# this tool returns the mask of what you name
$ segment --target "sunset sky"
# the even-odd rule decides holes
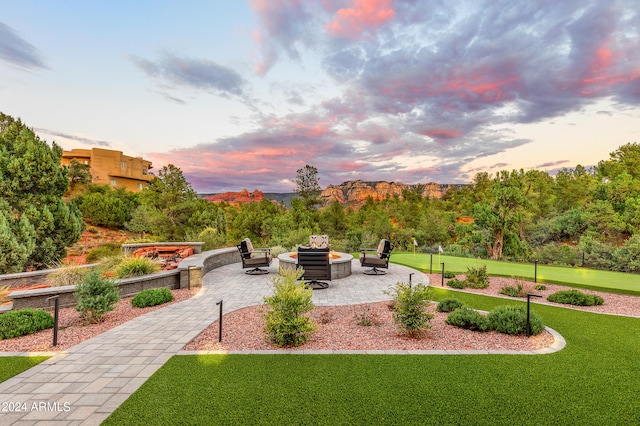
[[[108,1],[0,0],[0,112],[18,117],[48,142],[55,141],[65,149],[100,147],[152,160],[156,172],[169,162],[179,167],[198,193],[260,189],[265,192],[292,192],[297,169],[309,164],[318,168],[321,187],[354,179],[422,183],[468,183],[479,171],[493,173],[505,169],[538,169],[553,172],[561,168],[595,165],[623,144],[640,141],[640,8],[637,0],[484,0],[382,0]]]

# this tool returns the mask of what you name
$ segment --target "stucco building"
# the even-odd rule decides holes
[[[92,177],[92,183],[99,185],[108,185],[114,188],[118,188],[123,187],[128,190],[134,192],[141,191],[154,176],[149,171],[152,167],[152,163],[140,157],[132,157],[124,155],[121,151],[109,150],[97,148],[90,149],[73,149],[69,151],[63,151],[62,164],[68,166],[73,159],[78,162],[89,166]]]

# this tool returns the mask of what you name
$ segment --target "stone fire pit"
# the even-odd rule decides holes
[[[351,266],[353,258],[351,254],[339,252],[330,252],[331,280],[335,280],[347,277],[352,274]],[[278,257],[280,270],[292,270],[297,268],[297,252],[288,252],[279,255]]]

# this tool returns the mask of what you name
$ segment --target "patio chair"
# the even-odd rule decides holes
[[[242,264],[242,269],[253,268],[244,272],[247,274],[268,274],[270,271],[260,268],[270,266],[272,259],[269,248],[254,248],[249,238],[245,238],[237,246],[241,256]]]
[[[316,249],[311,248],[299,247],[298,250],[298,262],[297,267],[304,269],[303,277],[307,287],[314,289],[325,289],[330,285],[327,283],[318,280],[326,280],[331,281],[331,270],[328,247]]]
[[[388,269],[389,258],[393,249],[393,245],[388,239],[381,239],[377,249],[367,248],[363,248],[359,257],[360,262],[362,267],[371,267],[372,269],[362,271],[366,274],[373,275],[386,274],[386,271],[382,271],[378,268]]]

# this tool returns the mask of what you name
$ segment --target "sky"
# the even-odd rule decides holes
[[[178,166],[196,191],[206,193],[259,189],[264,192],[293,192],[297,170],[308,164],[317,168],[321,187],[353,180],[417,183],[469,183],[477,173],[516,169],[554,171],[579,165],[594,166],[626,143],[640,143],[640,3],[636,0],[334,0],[166,1],[0,0],[0,111],[22,120],[43,139],[68,149],[93,147],[118,150],[153,161],[154,173],[169,163]]]

